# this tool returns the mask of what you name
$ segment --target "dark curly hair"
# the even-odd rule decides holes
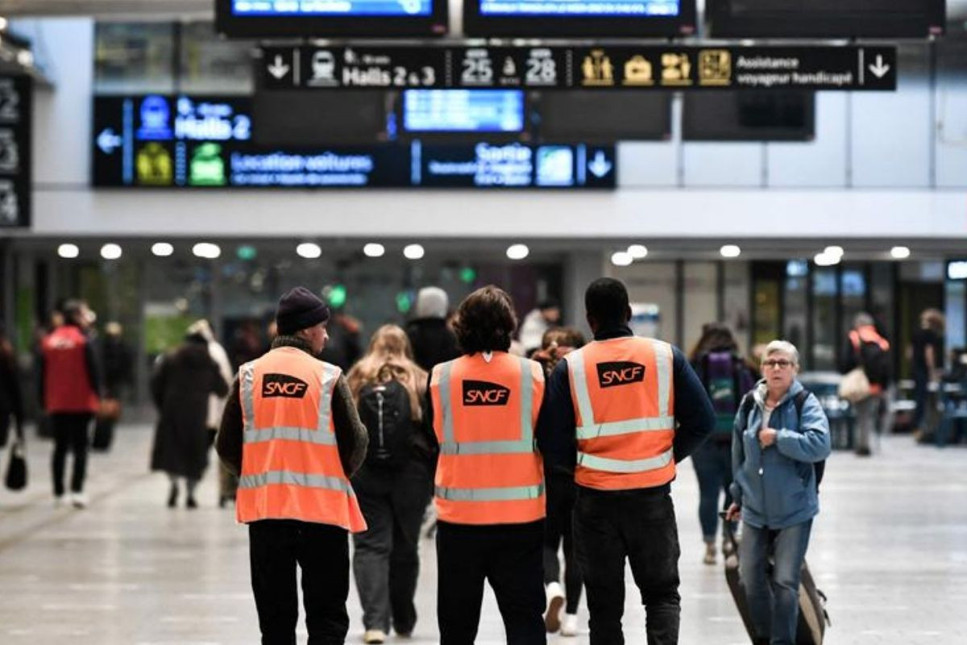
[[[512,335],[517,328],[517,319],[511,297],[503,290],[493,285],[488,285],[473,292],[464,299],[457,310],[453,326],[461,350],[468,355],[480,352],[493,351],[506,351],[510,348]]]

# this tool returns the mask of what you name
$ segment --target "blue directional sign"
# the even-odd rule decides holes
[[[237,16],[261,16],[265,17],[298,16],[308,17],[329,16],[430,16],[432,11],[432,0],[232,0],[232,13]]]

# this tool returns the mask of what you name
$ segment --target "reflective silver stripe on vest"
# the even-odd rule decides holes
[[[309,474],[283,470],[278,470],[265,473],[246,475],[239,478],[239,488],[246,489],[253,489],[271,485],[291,485],[312,488],[335,490],[353,496],[354,494],[349,482],[336,477]]]
[[[440,366],[439,388],[443,420],[443,428],[444,440],[440,447],[441,454],[448,455],[526,454],[535,452],[533,435],[534,431],[532,415],[533,411],[533,385],[529,359],[520,358],[522,374],[521,389],[521,418],[522,438],[516,441],[470,441],[458,442],[455,437],[453,414],[451,399],[451,373],[452,361]]]
[[[584,426],[577,428],[577,439],[590,439],[607,436],[614,436],[639,432],[654,431],[674,431],[675,417],[667,416],[636,419],[624,421],[603,423],[590,426]]]
[[[656,376],[658,380],[659,416],[638,418],[615,422],[595,423],[589,392],[585,364],[581,350],[577,350],[565,357],[569,368],[569,375],[573,384],[582,423],[576,430],[577,439],[591,439],[604,436],[612,436],[649,431],[673,431],[675,427],[674,416],[669,414],[669,396],[672,384],[672,363],[673,357],[670,345],[664,342],[651,340],[655,354]]]
[[[531,486],[492,488],[453,488],[435,487],[435,493],[437,498],[450,501],[467,502],[519,501],[537,499],[544,495],[545,486],[542,484]]]
[[[670,395],[672,385],[673,355],[671,345],[660,341],[652,341],[652,345],[654,349],[658,379],[659,416],[668,417],[670,413],[669,405]],[[669,429],[675,428],[673,422]]]
[[[330,423],[331,405],[333,390],[340,374],[340,368],[323,362],[323,369],[321,375],[320,404],[319,410],[318,429],[323,432],[328,434]]]
[[[252,361],[241,366],[239,370],[239,377],[241,400],[243,408],[244,424],[245,433],[254,430],[254,366]]]
[[[452,365],[452,361],[441,364],[440,368],[439,389],[443,420],[444,444],[450,444],[455,443],[455,436],[452,410],[450,377]]]
[[[244,437],[245,444],[261,443],[276,440],[298,441],[318,445],[337,445],[335,434],[326,429],[314,429],[291,427],[273,427],[259,430],[245,430]]]
[[[584,467],[605,472],[630,474],[635,473],[641,473],[660,469],[668,465],[673,459],[673,449],[670,449],[657,457],[637,460],[622,460],[600,457],[581,452],[577,452],[577,464]]]

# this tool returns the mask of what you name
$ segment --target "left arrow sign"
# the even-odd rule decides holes
[[[97,145],[104,153],[109,155],[113,153],[115,149],[122,145],[122,140],[120,136],[114,133],[113,129],[107,128],[98,135],[97,140]]]

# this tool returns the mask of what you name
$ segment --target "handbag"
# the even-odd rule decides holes
[[[19,491],[25,488],[27,483],[27,466],[25,452],[25,448],[23,439],[18,437],[11,447],[10,455],[5,478],[5,484],[7,488],[13,491]]]
[[[862,367],[857,367],[844,375],[838,387],[838,393],[839,397],[852,403],[856,403],[865,399],[871,395],[871,388],[870,383]]]

